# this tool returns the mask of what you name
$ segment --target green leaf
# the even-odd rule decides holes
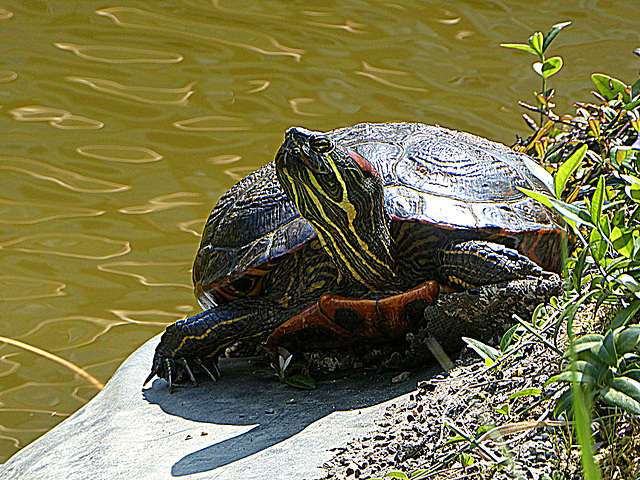
[[[640,99],[640,79],[639,77],[633,85],[632,84],[630,95],[630,100],[631,102],[635,102]]]
[[[632,369],[634,370],[629,370],[624,372],[624,376],[640,382],[640,369]]]
[[[625,273],[615,278],[616,282],[624,286],[632,293],[637,297],[640,297],[640,285],[635,278],[628,274]]]
[[[601,216],[600,221],[601,229],[592,229],[589,237],[590,249],[583,249],[590,251],[594,260],[601,262],[608,250],[609,244],[600,232],[604,231],[605,235],[610,236],[610,227],[608,223],[608,216]]]
[[[637,230],[625,227],[620,227],[616,225],[611,230],[611,242],[616,251],[621,255],[630,260],[633,260],[633,252],[635,245],[635,239],[634,235]]]
[[[481,425],[476,431],[475,438],[479,438],[480,437],[487,432],[494,429],[498,425],[492,424],[484,424],[486,425]]]
[[[607,100],[611,100],[617,97],[618,94],[622,93],[623,95],[627,86],[622,82],[607,75],[595,73],[597,74],[592,74],[592,80],[596,88],[597,92]]]
[[[581,164],[587,150],[588,146],[585,144],[573,153],[558,169],[554,177],[554,191],[557,199],[560,199],[569,178]]]
[[[551,207],[557,211],[570,225],[574,226],[577,224],[583,224],[592,228],[596,228],[587,212],[573,205],[551,198],[550,201]]]
[[[561,29],[571,24],[572,22],[568,21],[553,25],[549,31],[545,36],[542,48],[543,54],[548,48]]]
[[[574,340],[574,350],[575,354],[579,353],[586,350],[590,350],[598,345],[602,344],[603,336],[599,334],[588,334],[580,337]],[[563,356],[566,360],[570,355],[570,350],[569,347]]]
[[[596,189],[591,199],[590,210],[591,217],[594,223],[599,222],[600,217],[602,213],[602,209],[604,200],[604,191],[605,183],[604,176],[600,176]]]
[[[640,309],[640,300],[634,300],[630,305],[623,309],[615,316],[610,325],[609,328],[614,329],[614,330],[621,326],[625,325]]]
[[[391,472],[387,474],[386,474],[384,478],[392,478],[404,480],[408,480],[408,478],[406,474],[402,472],[396,472]]]
[[[555,210],[562,215],[565,220],[575,229],[577,224],[585,224],[595,228],[591,221],[590,217],[586,213],[581,211],[575,207],[555,199],[550,196],[535,190],[531,190],[521,187],[515,187],[520,191],[535,200],[548,207]]]
[[[618,358],[617,353],[615,347],[615,340],[613,331],[608,331],[605,336],[603,340],[601,345],[593,347],[591,351],[604,363],[612,367],[616,367],[618,363]]]
[[[538,396],[541,394],[541,390],[538,388],[526,388],[521,390],[520,390],[512,394],[507,398],[510,400],[521,397],[530,396]]]
[[[563,64],[562,57],[556,56],[548,59],[543,62],[534,62],[533,67],[534,71],[544,78],[548,78],[556,73],[562,68]]]
[[[522,44],[512,44],[504,43],[499,45],[501,46],[501,47],[520,50],[526,51],[530,53],[538,55],[538,53],[532,48],[528,45]]]
[[[445,441],[444,445],[448,445],[448,444],[461,442],[465,441],[469,441],[468,440],[466,437],[460,436],[456,436]]]
[[[554,416],[557,418],[561,414],[567,411],[572,409],[573,403],[573,392],[571,388],[567,388],[560,396],[556,401],[556,405],[554,409]]]
[[[596,378],[597,374],[596,368],[590,363],[586,361],[582,360],[576,360],[573,364],[568,367],[568,369],[574,368],[570,371],[574,371],[579,372],[591,377]]]
[[[293,375],[293,376],[285,378],[286,383],[295,387],[303,389],[312,390],[316,388],[316,383],[314,379],[310,377],[302,375]]]
[[[590,415],[591,409],[591,399],[578,384],[574,384],[571,388],[574,392],[573,401],[573,410],[575,418],[575,429],[582,453],[581,458],[581,463],[585,474],[584,478],[590,480],[601,480],[601,474],[599,469],[595,462],[593,447],[592,432],[590,427],[591,423]]]
[[[627,185],[624,189],[625,192],[628,197],[632,200],[637,203],[640,203],[640,184],[630,184],[632,185]]]
[[[509,404],[504,404],[503,406],[496,408],[495,407],[495,412],[501,414],[506,415],[504,416],[509,416],[510,409]]]
[[[626,258],[633,260],[633,253],[635,240],[634,237],[634,230],[624,227],[616,226],[612,227],[610,239],[615,250]]]
[[[624,328],[615,336],[615,344],[618,355],[622,355],[629,352],[634,351],[640,339],[640,326],[633,326]]]
[[[640,383],[632,379],[624,377],[618,377],[612,381],[611,385],[603,388],[600,392],[601,397],[606,401],[611,404],[619,407],[630,413],[636,414],[640,414]]]
[[[578,293],[581,289],[581,287],[586,258],[589,252],[589,248],[584,248],[578,255],[578,256],[571,274],[571,275],[574,288]],[[592,233],[598,231],[596,230],[592,230]]]
[[[550,173],[546,169],[529,157],[525,155],[519,158],[524,162],[530,172],[537,178],[544,183],[550,193],[554,193],[554,180]]]
[[[543,34],[540,32],[536,32],[528,39],[528,43],[537,55],[542,59],[542,55],[543,53],[542,49],[543,41]]]
[[[558,382],[571,383],[575,381],[582,384],[587,384],[592,385],[596,383],[596,378],[589,375],[585,373],[576,371],[566,371],[561,373],[558,377]]]
[[[547,379],[547,380],[544,384],[545,387],[552,383],[558,382],[560,381],[559,379],[560,375],[555,375]]]
[[[420,469],[411,473],[409,477],[410,480],[414,480],[412,479],[419,480],[417,479],[430,471],[426,469],[425,469]]]
[[[470,348],[471,348],[483,358],[486,360],[490,360],[492,365],[501,353],[496,349],[477,340],[466,337],[462,337],[463,341],[465,341]]]
[[[503,336],[501,339],[500,344],[500,350],[503,354],[506,352],[512,341],[516,330],[518,329],[519,325],[515,325],[509,329]]]

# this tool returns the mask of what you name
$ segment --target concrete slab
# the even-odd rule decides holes
[[[249,359],[222,359],[220,366],[223,376],[219,382],[203,381],[198,388],[179,389],[170,395],[166,382],[156,379],[150,388],[142,390],[141,385],[148,373],[159,336],[144,345],[127,359],[100,393],[74,415],[15,455],[0,468],[0,478],[11,479],[164,479],[183,477],[190,480],[226,478],[290,480],[315,479],[324,475],[321,465],[334,455],[329,450],[371,430],[375,419],[380,417],[388,404],[398,401],[398,397],[415,389],[417,378],[424,379],[440,369],[428,369],[401,384],[391,384],[390,375],[353,374],[339,380],[319,382],[317,391],[301,391],[280,383],[276,379],[252,374],[254,368]]]

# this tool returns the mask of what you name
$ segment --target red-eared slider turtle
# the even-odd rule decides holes
[[[466,288],[541,275],[543,270],[558,271],[561,266],[561,251],[569,236],[564,222],[554,212],[521,193],[517,187],[548,191],[520,155],[500,144],[469,134],[416,123],[392,124],[362,124],[325,133],[290,127],[274,161],[242,180],[221,197],[207,221],[193,270],[196,295],[205,312],[168,326],[156,350],[150,380],[155,374],[173,384],[186,373],[195,384],[192,368],[203,370],[214,378],[218,376],[217,358],[228,346],[242,339],[279,344],[284,338],[297,338],[310,348],[321,343],[354,343],[403,334],[438,293],[439,284]]]

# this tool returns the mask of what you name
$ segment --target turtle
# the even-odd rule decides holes
[[[311,131],[301,127],[289,127],[275,160],[241,180],[220,198],[207,220],[193,267],[194,292],[204,312],[167,326],[156,349],[148,381],[156,375],[174,385],[187,375],[195,386],[197,370],[219,379],[218,359],[229,346],[239,341],[257,341],[270,347],[295,343],[301,348],[360,344],[395,338],[411,329],[440,292],[469,289],[518,279],[535,278],[561,270],[563,250],[570,250],[573,240],[566,223],[553,211],[520,191],[520,187],[549,194],[545,180],[532,165],[534,160],[503,145],[468,133],[417,123],[365,123],[326,132]]]

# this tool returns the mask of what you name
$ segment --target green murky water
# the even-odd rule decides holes
[[[78,409],[98,391],[93,384],[31,346],[76,364],[104,384],[127,356],[166,325],[198,309],[191,290],[190,269],[201,227],[216,199],[239,178],[271,160],[287,127],[297,125],[324,130],[366,121],[420,121],[468,131],[507,143],[528,133],[516,100],[528,100],[539,83],[529,66],[534,57],[500,48],[499,42],[521,42],[537,29],[547,30],[554,23],[571,19],[575,23],[559,35],[553,53],[565,57],[565,69],[550,82],[558,91],[559,112],[568,108],[569,99],[589,100],[589,74],[598,70],[631,82],[637,78],[639,59],[630,52],[640,46],[636,0],[615,1],[427,1],[403,0],[384,2],[357,0],[294,1],[172,0],[161,2],[130,1],[112,5],[90,0],[19,0],[2,2],[0,11],[0,335],[22,343],[0,343],[0,462]]]

